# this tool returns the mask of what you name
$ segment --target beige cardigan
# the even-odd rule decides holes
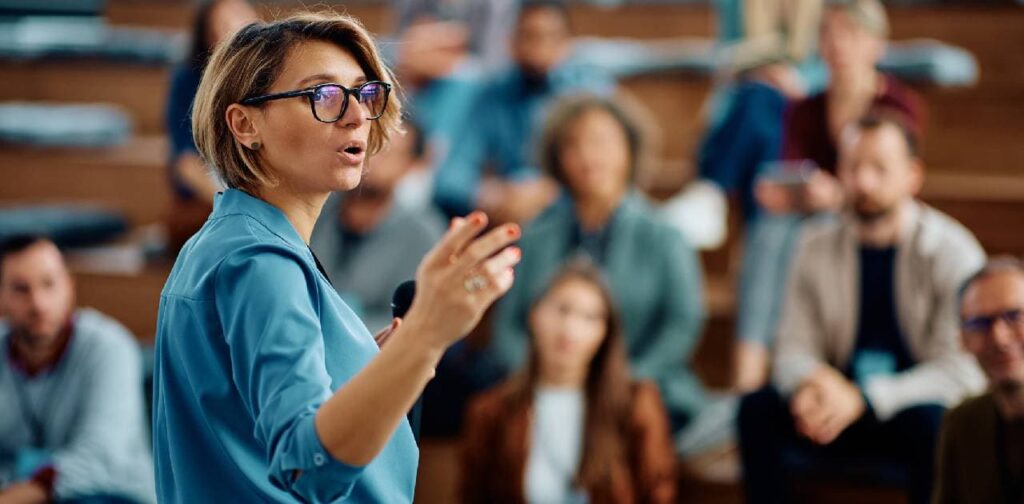
[[[983,391],[985,381],[976,363],[960,346],[957,292],[961,283],[984,264],[985,254],[969,230],[950,217],[921,203],[908,203],[898,247],[895,271],[897,316],[909,350],[918,364],[905,372],[872,378],[865,385],[863,391],[880,419],[886,420],[907,407],[927,402],[953,406],[965,397]],[[842,369],[851,357],[859,318],[859,243],[854,222],[848,216],[837,220],[811,222],[803,231],[791,270],[778,330],[773,379],[775,385],[784,394],[791,394],[822,363]]]

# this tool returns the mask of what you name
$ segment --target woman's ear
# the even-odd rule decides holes
[[[236,103],[228,106],[225,112],[225,118],[232,134],[238,142],[253,150],[258,150],[262,144],[257,126],[251,117],[254,112],[252,108],[246,107]]]

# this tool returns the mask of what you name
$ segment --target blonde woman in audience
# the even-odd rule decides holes
[[[354,18],[333,14],[304,14],[271,23],[250,24],[216,49],[199,84],[192,124],[198,150],[229,187],[215,199],[212,213],[200,231],[185,244],[162,291],[156,337],[153,432],[158,498],[165,503],[232,502],[411,502],[419,454],[406,414],[432,375],[444,350],[472,329],[490,304],[511,286],[519,249],[506,246],[520,235],[516,225],[499,226],[476,240],[488,222],[480,212],[453,221],[440,243],[429,252],[417,270],[417,294],[401,326],[397,320],[375,339],[336,292],[308,246],[314,225],[331,192],[356,190],[368,165],[367,157],[376,154],[400,128],[400,103],[393,96],[394,81],[369,34]]]
[[[462,456],[462,501],[468,503],[593,503],[674,502],[675,490],[674,457],[666,415],[656,386],[649,382],[634,382],[630,379],[618,315],[609,290],[595,265],[579,258],[562,269],[534,303],[528,315],[530,337],[529,356],[521,372],[476,399],[468,410]]]
[[[675,432],[689,425],[705,402],[703,389],[687,364],[701,333],[704,318],[701,268],[695,251],[673,227],[658,218],[654,209],[632,184],[642,152],[640,131],[629,113],[615,100],[584,95],[562,102],[552,114],[543,134],[540,165],[561,185],[562,197],[527,227],[522,240],[523,261],[516,270],[517,284],[499,304],[491,349],[496,360],[507,372],[521,367],[529,345],[526,322],[530,303],[545,286],[544,282],[568,259],[579,254],[589,256],[608,277],[614,298],[622,314],[625,344],[634,376],[654,381],[661,391]]]

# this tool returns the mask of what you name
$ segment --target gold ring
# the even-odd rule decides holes
[[[475,275],[466,279],[464,283],[464,287],[467,292],[472,293],[485,287],[489,284],[488,280],[484,277],[479,275]]]

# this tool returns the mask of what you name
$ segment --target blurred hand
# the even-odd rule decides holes
[[[555,200],[559,191],[557,183],[547,177],[540,177],[534,180],[511,182],[498,180],[493,178],[485,180],[481,185],[477,203],[480,208],[500,222],[512,222],[522,224],[528,223]]]
[[[803,188],[802,209],[806,212],[818,212],[832,210],[837,210],[842,206],[843,198],[843,190],[837,178],[821,170],[817,170],[810,178]]]
[[[861,417],[866,410],[866,405],[858,387],[847,379],[832,367],[824,365],[806,380],[791,400],[791,409],[796,425],[797,432],[820,445],[830,444],[844,431]]]
[[[418,83],[435,79],[450,74],[461,59],[466,56],[469,33],[463,24],[452,22],[425,22],[410,26],[402,36],[398,48],[398,62],[397,69],[403,82]]]
[[[797,205],[789,188],[776,182],[766,179],[761,179],[756,183],[755,190],[755,198],[760,206],[770,213],[777,214],[791,213],[797,209]]]
[[[521,236],[519,225],[509,224],[498,226],[479,238],[478,236],[487,226],[487,215],[481,212],[475,212],[464,218],[453,218],[450,229],[420,263],[416,274],[417,292],[403,323],[409,331],[434,350],[443,350],[470,332],[477,324],[488,307],[511,288],[514,278],[513,268],[521,258],[520,248],[508,246]]]
[[[771,213],[780,214],[797,212],[806,213],[814,213],[840,209],[843,203],[843,190],[837,178],[821,170],[817,170],[807,178],[806,182],[801,185],[792,186],[780,183],[767,178],[759,179],[755,187],[755,198],[762,207]]]

